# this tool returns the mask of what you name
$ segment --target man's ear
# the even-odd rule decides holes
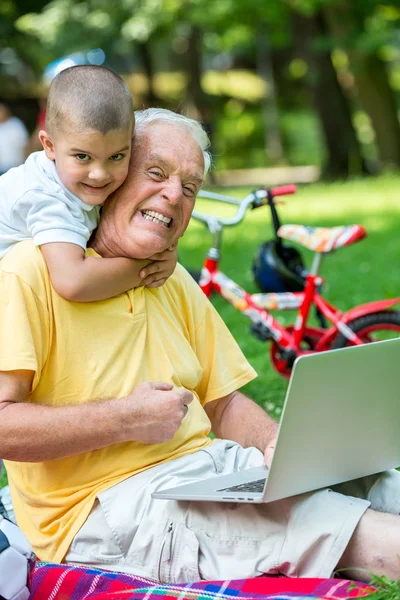
[[[38,136],[41,143],[45,152],[47,157],[51,160],[55,160],[55,152],[53,143],[47,132],[44,130],[40,130]]]

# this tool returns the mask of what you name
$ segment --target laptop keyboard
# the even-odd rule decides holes
[[[218,490],[216,491],[221,492],[262,492],[265,484],[266,478],[264,478],[253,481]]]

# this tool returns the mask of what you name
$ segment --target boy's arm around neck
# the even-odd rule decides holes
[[[140,275],[144,268],[149,272],[153,267],[150,259],[142,260],[121,257],[111,258],[102,258],[91,256],[85,256],[85,250],[78,245],[62,242],[42,244],[41,249],[47,265],[53,287],[58,294],[67,300],[77,302],[87,302],[103,300],[116,296],[133,288],[152,283]]]

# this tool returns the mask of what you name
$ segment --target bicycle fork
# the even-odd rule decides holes
[[[205,294],[210,297],[214,291],[220,295],[237,310],[247,316],[253,322],[250,330],[252,334],[262,341],[272,340],[282,348],[282,352],[288,352],[296,358],[296,353],[293,353],[292,338],[283,326],[264,308],[257,304],[257,296],[274,296],[276,295],[249,294],[240,286],[231,279],[218,270],[218,262],[217,251],[213,257],[214,252],[209,251],[201,273],[200,286]],[[288,295],[287,302],[285,308],[297,308],[302,300],[303,293]]]

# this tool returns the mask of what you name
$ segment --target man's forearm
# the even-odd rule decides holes
[[[240,392],[236,391],[228,397],[220,400],[217,405],[214,418],[212,419],[213,427],[213,433],[218,437],[225,439],[230,439],[239,443],[244,447],[248,447],[253,446],[264,452],[267,447],[276,436],[278,431],[278,423],[273,419],[260,407],[254,402]]]
[[[80,405],[53,407],[20,402],[14,402],[4,403],[0,412],[0,455],[3,459],[25,462],[39,462],[61,458],[91,451],[119,442],[120,431],[124,428],[119,423],[118,411],[113,410],[119,401],[100,401]]]

